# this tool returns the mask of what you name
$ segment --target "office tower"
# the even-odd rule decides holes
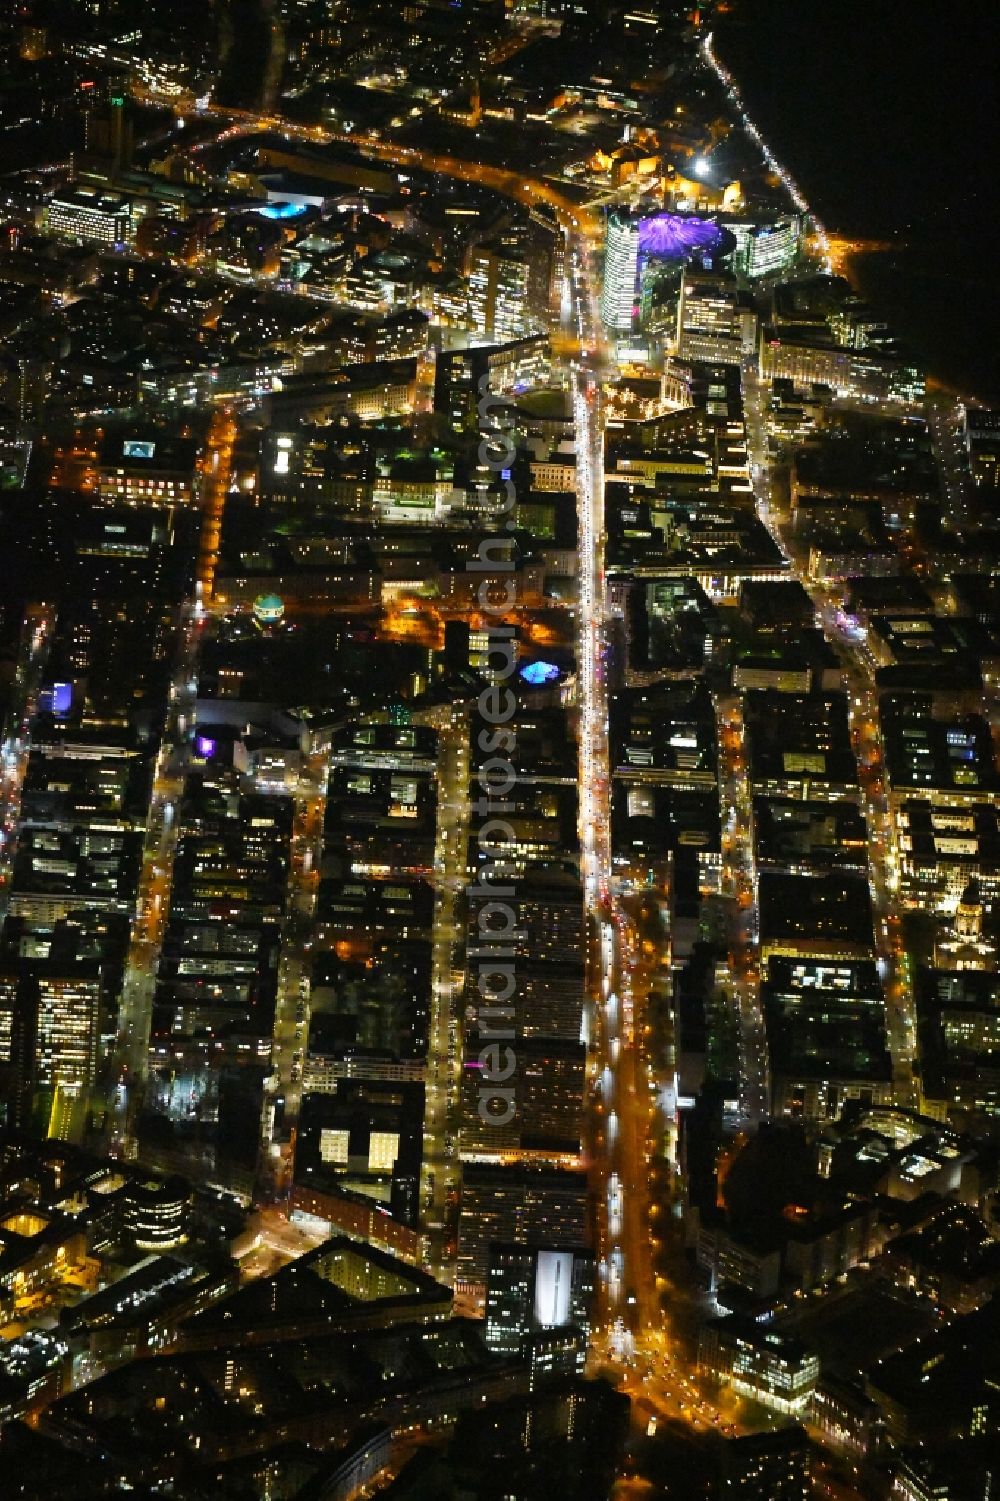
[[[605,244],[604,275],[601,303],[602,320],[610,331],[627,332],[631,330],[636,310],[639,255],[639,221],[624,213],[617,212],[608,215]]]
[[[46,226],[52,234],[83,242],[90,242],[107,247],[124,248],[130,241],[132,234],[131,200],[118,194],[106,192],[92,186],[76,185],[56,192],[48,205],[45,215]]]
[[[218,1119],[216,1137],[218,1155],[237,1167],[244,1169],[251,1181],[256,1168],[260,1143],[262,1117],[265,1105],[267,1068],[262,1064],[241,1062],[223,1064],[218,1074]]]
[[[62,1087],[73,1090],[85,1088],[92,1081],[96,1064],[100,983],[98,978],[43,976],[38,979],[37,1022],[35,1049],[36,1076],[39,1086],[45,1088]]]
[[[1000,411],[969,407],[965,414],[966,440],[973,483],[980,489],[1000,489]]]
[[[479,957],[470,960],[467,985],[465,1068],[463,1073],[461,1143],[463,1155],[515,1151],[547,1157],[550,1162],[576,1156],[580,1148],[583,1110],[585,1050],[581,1042],[584,987],[582,960],[584,941],[582,893],[577,876],[555,868],[530,867],[514,888],[518,936],[510,962],[511,990],[501,1007],[490,1003],[494,971]],[[483,1084],[482,1064],[498,1025],[509,1030],[517,1062],[513,1114],[503,1106],[503,1089],[493,1098]],[[470,912],[470,947],[478,952],[476,936],[489,931],[487,906],[479,899]]]
[[[514,1045],[516,1056],[516,1111],[510,1119],[500,1096],[497,1101],[498,1119],[494,1122],[484,1116],[481,1064],[477,1061],[491,1045],[487,1037],[471,1033],[466,1040],[466,1065],[463,1076],[463,1105],[461,1135],[462,1153],[472,1152],[521,1150],[526,1153],[540,1153],[552,1157],[574,1157],[581,1149],[586,1052],[582,1043],[520,1036]]]
[[[134,147],[134,128],[126,92],[127,84],[124,78],[112,75],[103,84],[84,79],[78,88],[84,123],[84,140],[86,153],[106,164],[111,177],[131,164]]]
[[[535,1245],[492,1245],[489,1249],[486,1302],[486,1345],[500,1354],[515,1355],[522,1351],[525,1341],[543,1331],[572,1328],[581,1336],[578,1345],[582,1359],[590,1331],[591,1310],[595,1287],[595,1263],[591,1252],[582,1248],[553,1249]]]
[[[569,1170],[470,1164],[464,1169],[459,1234],[458,1281],[474,1288],[485,1286],[491,1244],[543,1244],[553,1249],[581,1246],[586,1240],[587,1210],[587,1184],[585,1174]]]
[[[802,249],[804,226],[802,216],[794,214],[771,223],[754,225],[743,222],[728,221],[727,226],[736,239],[736,249],[732,263],[747,277],[753,279],[788,270],[793,267]]]
[[[469,291],[469,315],[475,333],[491,342],[501,343],[515,341],[540,328],[547,310],[549,277],[548,270],[550,257],[524,235],[506,235],[470,248],[467,264]]]
[[[141,1180],[129,1183],[124,1195],[123,1224],[126,1235],[138,1249],[161,1253],[183,1244],[187,1239],[192,1196],[190,1185],[183,1177],[175,1176],[170,1178]]]
[[[747,276],[755,278],[790,269],[794,264],[800,252],[802,241],[802,222],[800,216],[795,215],[771,225],[755,226],[747,237],[745,268]]]
[[[755,314],[748,298],[738,290],[735,278],[723,275],[684,270],[678,306],[676,338],[678,354],[680,358],[739,364],[744,354],[753,348],[756,324]]]
[[[76,974],[61,972],[42,962],[21,965],[0,978],[0,1063],[8,1074],[8,1124],[18,1129],[27,1129],[33,1119],[39,1128],[58,1135],[68,1134],[69,1122],[58,1122],[55,1104],[81,1112],[96,1071],[102,985],[96,964]]]

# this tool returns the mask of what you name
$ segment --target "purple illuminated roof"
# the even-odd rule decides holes
[[[713,254],[726,247],[732,236],[713,220],[690,215],[681,215],[664,212],[641,220],[639,224],[639,253],[673,259],[685,259],[693,255]]]

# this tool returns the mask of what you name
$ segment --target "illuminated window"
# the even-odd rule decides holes
[[[399,1133],[385,1132],[371,1132],[369,1144],[369,1171],[391,1171],[398,1156],[399,1140]]]
[[[320,1155],[323,1162],[341,1166],[347,1165],[349,1153],[349,1131],[323,1128],[320,1134]]]

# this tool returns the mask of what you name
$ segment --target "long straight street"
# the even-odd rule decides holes
[[[6,914],[10,892],[10,883],[16,851],[16,832],[20,809],[21,795],[31,744],[30,729],[37,707],[38,697],[55,621],[54,611],[47,606],[37,605],[28,610],[23,625],[14,681],[13,707],[8,736],[0,747],[0,920]]]
[[[590,932],[588,986],[591,1081],[599,1093],[599,1113],[591,1128],[596,1160],[592,1165],[600,1243],[599,1315],[595,1331],[595,1346],[616,1356],[627,1354],[637,1338],[657,1338],[662,1323],[654,1275],[648,1192],[651,1092],[641,1026],[636,1026],[635,1007],[643,996],[636,989],[629,919],[613,880],[610,811],[608,648],[604,563],[603,381],[607,359],[595,301],[595,275],[584,240],[570,238],[568,329],[579,341],[581,356],[571,367],[577,462],[579,553],[578,633],[579,711],[579,820],[585,911]]]
[[[461,1077],[461,1018],[462,978],[458,924],[465,919],[461,892],[466,882],[470,767],[467,715],[454,708],[437,712],[433,722],[438,735],[437,816],[428,1054],[420,1192],[421,1222],[425,1237],[425,1262],[441,1280],[451,1280],[452,1272],[448,1254],[449,1238],[455,1234],[453,1207],[460,1181],[457,1120]]]
[[[137,898],[118,1019],[116,1058],[110,1103],[110,1147],[113,1153],[128,1156],[134,1153],[133,1125],[142,1083],[146,1076],[157,962],[168,913],[174,860],[180,828],[180,805],[193,732],[199,655],[206,603],[211,600],[225,503],[230,481],[236,425],[232,412],[220,407],[212,416],[201,464],[201,527],[194,583],[194,598],[180,606],[175,657],[161,742],[154,767]]]
[[[279,1199],[291,1186],[295,1137],[301,1105],[303,1072],[309,1021],[310,971],[309,935],[312,931],[316,903],[329,765],[328,753],[316,748],[303,758],[293,792],[293,818],[290,853],[290,872],[278,970],[270,1072],[262,1126],[261,1176],[272,1198]]]
[[[758,514],[789,563],[791,573],[809,594],[826,638],[837,654],[842,670],[852,744],[858,766],[859,800],[868,825],[869,875],[874,923],[874,945],[886,994],[886,1026],[893,1067],[894,1094],[900,1105],[919,1106],[919,1090],[914,1071],[917,1052],[916,1009],[899,913],[895,900],[895,833],[880,729],[874,660],[837,608],[837,595],[810,573],[807,556],[795,546],[792,531],[782,525],[776,505],[777,483],[766,433],[761,382],[751,364],[743,365],[744,406],[749,454]],[[752,826],[740,824],[748,829],[742,859],[752,863]]]

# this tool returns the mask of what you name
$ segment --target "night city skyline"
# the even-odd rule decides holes
[[[1000,417],[983,204],[986,86],[940,21],[744,0],[412,0],[16,0],[0,30],[0,1500],[383,1501],[988,1501],[1000,1479],[1000,770]],[[907,111],[935,58],[919,123]]]

